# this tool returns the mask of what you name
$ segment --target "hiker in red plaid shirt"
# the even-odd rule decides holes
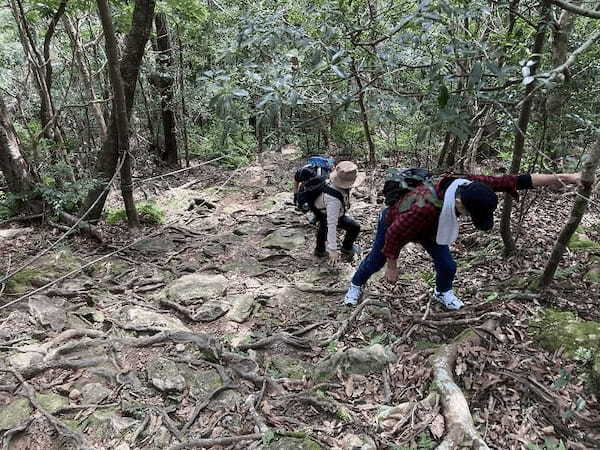
[[[459,310],[464,303],[453,293],[452,286],[456,270],[456,264],[448,248],[458,236],[458,227],[457,216],[469,216],[477,229],[488,231],[493,228],[493,214],[497,206],[498,198],[495,192],[506,192],[516,197],[518,190],[542,186],[572,184],[580,184],[580,173],[573,174],[532,174],[495,176],[467,175],[460,177],[446,177],[433,186],[422,184],[402,197],[389,207],[381,211],[374,243],[370,253],[361,263],[354,275],[349,288],[344,298],[344,304],[352,306],[356,305],[362,296],[367,282],[372,275],[386,266],[385,277],[390,282],[395,282],[398,277],[397,261],[400,250],[409,242],[419,243],[432,257],[436,273],[436,287],[434,291],[434,299],[450,310]]]

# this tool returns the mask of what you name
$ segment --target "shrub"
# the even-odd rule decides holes
[[[148,224],[160,224],[164,223],[164,219],[165,213],[153,203],[149,202],[136,204],[136,208],[141,222]],[[106,221],[110,224],[114,224],[126,221],[127,217],[126,210],[123,208],[109,210]]]

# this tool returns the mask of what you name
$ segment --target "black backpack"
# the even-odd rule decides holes
[[[418,186],[424,184],[432,185],[433,180],[433,176],[427,169],[421,168],[405,168],[403,169],[391,169],[386,177],[383,189],[384,201],[386,206],[391,206],[406,194]]]
[[[317,176],[303,183],[298,195],[298,205],[302,206],[305,205],[311,210],[316,213],[315,202],[322,193],[328,194],[338,199],[345,207],[343,194],[339,191],[331,187],[328,183],[328,177],[324,176]]]

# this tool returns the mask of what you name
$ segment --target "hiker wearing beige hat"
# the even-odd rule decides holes
[[[350,206],[350,189],[364,182],[364,173],[359,172],[356,164],[350,161],[342,161],[334,169],[330,176],[329,183],[324,183],[319,194],[316,198],[312,209],[317,219],[316,247],[314,253],[318,257],[329,256],[329,264],[335,264],[339,259],[341,253],[350,256],[357,254],[357,249],[354,245],[360,231],[360,225],[351,217],[346,214]],[[344,229],[346,233],[340,250],[338,250],[337,239],[337,232],[338,228]]]

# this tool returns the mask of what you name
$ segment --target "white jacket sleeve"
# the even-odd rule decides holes
[[[327,240],[326,245],[327,251],[331,251],[334,252],[338,250],[337,245],[337,226],[339,219],[343,213],[343,205],[338,199],[332,196],[325,194],[324,196],[324,200],[326,208],[327,222],[328,229],[327,230]]]

